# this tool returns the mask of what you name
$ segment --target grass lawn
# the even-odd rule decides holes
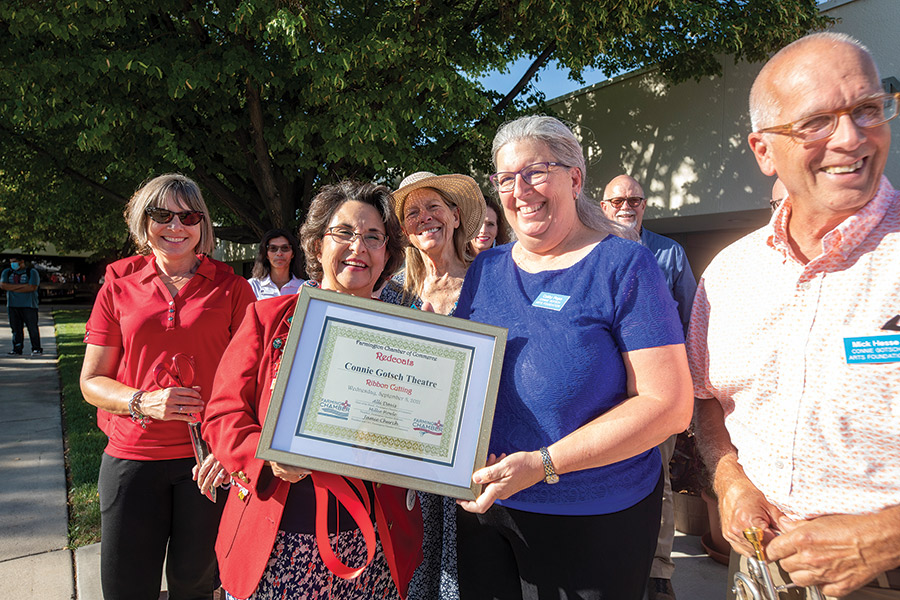
[[[100,541],[100,512],[97,485],[101,456],[106,444],[106,436],[96,427],[96,409],[84,400],[80,390],[78,381],[84,355],[84,345],[82,341],[89,310],[53,310],[59,360],[58,366],[63,403],[63,425],[68,491],[69,514],[68,543],[71,549]]]

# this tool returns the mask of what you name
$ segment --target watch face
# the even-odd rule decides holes
[[[540,453],[543,464],[545,476],[544,481],[548,484],[556,484],[559,480],[559,476],[556,474],[548,449],[545,447],[540,448]]]

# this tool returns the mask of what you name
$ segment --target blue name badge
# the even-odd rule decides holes
[[[539,296],[533,301],[532,306],[556,311],[560,311],[564,306],[570,297],[571,296],[550,293],[546,292],[541,292]]]
[[[889,335],[879,336],[873,336],[844,338],[846,360],[848,364],[858,364],[879,363],[900,362],[900,335]]]

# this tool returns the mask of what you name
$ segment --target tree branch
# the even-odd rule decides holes
[[[0,124],[0,130],[35,152],[50,159],[59,172],[71,178],[88,186],[98,192],[105,197],[115,202],[123,205],[127,204],[128,198],[105,186],[100,183],[93,180],[65,164],[63,160],[35,142],[28,139],[23,135],[16,132]]]
[[[481,8],[483,0],[477,0],[463,21],[460,31],[467,33],[473,32],[477,28],[476,24],[480,23],[476,19]],[[495,11],[489,11],[495,15],[499,13],[499,9]]]
[[[273,227],[282,227],[286,225],[282,211],[274,209],[280,206],[281,200],[276,183],[268,148],[264,138],[264,119],[261,100],[258,89],[248,76],[246,83],[246,97],[251,126],[250,133],[255,160],[258,167],[263,198],[270,213]]]
[[[193,18],[189,18],[188,21],[194,35],[203,47],[209,46],[210,39],[208,34],[197,19]],[[182,5],[184,13],[182,14],[189,14],[193,8],[193,4],[188,0],[183,0]]]
[[[552,40],[541,53],[533,62],[513,88],[486,114],[476,123],[471,128],[476,129],[484,125],[491,118],[491,114],[500,115],[509,105],[516,96],[520,94],[537,72],[541,68],[546,64],[550,57],[556,49],[557,45],[556,40]],[[446,148],[441,153],[439,157],[439,163],[448,159],[462,142],[462,138],[457,136],[455,140]]]
[[[534,61],[509,93],[494,106],[492,110],[495,114],[499,115],[526,86],[538,71],[541,68],[546,64],[550,57],[556,49],[557,45],[556,40],[552,40]],[[486,120],[487,116],[478,123],[481,124]]]
[[[257,215],[253,213],[241,197],[233,192],[219,181],[217,177],[211,174],[203,167],[198,165],[195,158],[194,176],[230,210],[234,212],[257,237],[261,239],[267,228]]]
[[[466,23],[465,31],[469,31],[473,32],[482,27],[485,23],[490,22],[500,17],[501,13],[500,9],[496,9],[485,12],[478,20],[473,20],[477,15],[471,12],[472,21]]]

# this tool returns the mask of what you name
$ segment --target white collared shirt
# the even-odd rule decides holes
[[[797,260],[788,244],[786,229],[791,207],[789,198],[775,213],[770,224],[723,250],[704,273],[694,303],[687,344],[696,398],[716,398],[724,409],[725,423],[745,473],[769,500],[791,516],[806,518],[832,513],[855,514],[872,512],[900,503],[900,362],[854,363],[847,345],[855,338],[871,338],[870,345],[895,343],[900,303],[900,196],[884,178],[874,199],[824,237],[822,254],[805,264]]]
[[[289,295],[297,293],[304,280],[298,278],[292,275],[292,278],[279,290],[276,284],[272,281],[270,276],[266,276],[262,278],[250,278],[249,282],[258,300],[277,297],[283,295]]]

